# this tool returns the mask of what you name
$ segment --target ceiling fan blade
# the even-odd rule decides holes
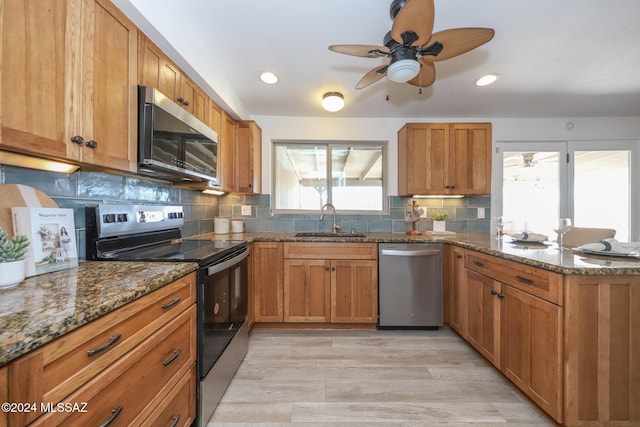
[[[366,87],[376,82],[385,76],[387,71],[388,65],[384,65],[379,67],[375,67],[365,74],[360,81],[356,84],[356,89],[361,89]]]
[[[373,58],[387,56],[389,53],[389,48],[384,46],[370,45],[331,45],[328,49],[335,52],[362,57],[371,57]]]
[[[427,87],[433,84],[435,80],[435,67],[433,63],[420,61],[421,63],[421,68],[419,74],[414,78],[408,81],[409,84],[420,87]]]
[[[426,62],[436,62],[446,60],[465,53],[486,43],[492,39],[495,33],[493,29],[483,28],[459,28],[444,30],[433,34],[428,43],[430,45],[436,42],[442,43],[443,47],[442,51],[436,56],[426,55],[421,58]]]
[[[399,43],[403,42],[402,34],[408,31],[411,31],[417,34],[418,38],[410,44],[413,46],[422,46],[428,42],[431,37],[433,29],[435,12],[434,11],[434,0],[408,0],[407,2],[398,13],[393,22],[391,33],[393,39]]]

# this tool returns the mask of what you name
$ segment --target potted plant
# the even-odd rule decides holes
[[[6,289],[16,286],[23,281],[26,275],[26,262],[24,258],[26,252],[29,244],[28,236],[22,235],[17,235],[12,238],[0,227],[0,289]]]
[[[445,211],[432,211],[430,217],[433,222],[433,232],[441,232],[446,231],[446,219],[449,214]]]

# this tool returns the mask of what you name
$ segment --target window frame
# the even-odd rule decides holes
[[[271,204],[270,209],[272,214],[311,214],[315,215],[319,213],[320,208],[316,209],[279,209],[275,207],[275,202],[277,197],[276,186],[276,160],[277,162],[276,150],[278,146],[293,145],[298,145],[302,146],[307,145],[326,146],[327,159],[331,159],[331,148],[348,146],[355,147],[370,147],[381,148],[382,152],[382,209],[374,211],[368,210],[342,210],[336,207],[336,213],[343,215],[363,215],[372,216],[389,215],[388,181],[387,177],[388,165],[388,141],[380,140],[369,140],[365,141],[347,140],[287,140],[272,140],[271,145]],[[327,203],[332,203],[333,197],[331,179],[327,179]],[[327,161],[327,177],[332,177],[331,161]]]

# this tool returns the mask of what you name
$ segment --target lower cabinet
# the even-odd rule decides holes
[[[0,401],[4,403],[5,402],[9,402],[8,391],[8,369],[5,365],[5,367],[0,368]],[[0,427],[6,427],[8,424],[8,414],[3,410],[0,414]]]
[[[377,320],[377,245],[373,243],[255,242],[253,272],[254,284],[254,322],[316,323],[346,323],[375,324]]]
[[[53,405],[51,411],[38,409],[35,413],[10,413],[10,425],[101,425],[154,424],[153,420],[167,418],[176,425],[189,425],[195,420],[196,337],[195,272],[122,307],[36,350],[9,364],[9,401]],[[78,406],[79,411],[54,411],[58,403]],[[188,382],[193,386],[181,387]],[[86,411],[81,411],[86,402]]]
[[[467,334],[463,337],[496,367],[500,367],[500,324],[501,320],[500,313],[500,300],[503,296],[500,292],[500,283],[488,277],[469,271],[467,275],[467,320]]]

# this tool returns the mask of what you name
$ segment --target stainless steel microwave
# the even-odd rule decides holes
[[[218,167],[217,133],[159,91],[151,87],[139,86],[139,101],[138,174],[174,181],[209,182],[209,186],[219,186]]]

